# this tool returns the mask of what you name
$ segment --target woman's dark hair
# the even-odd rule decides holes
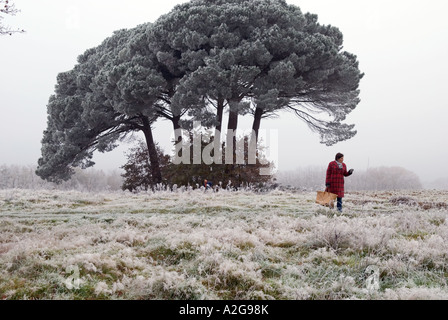
[[[337,153],[335,157],[335,159],[336,161],[345,156],[341,153]]]

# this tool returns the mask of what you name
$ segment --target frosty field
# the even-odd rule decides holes
[[[275,191],[263,194],[246,191],[213,193],[199,190],[140,194],[122,193],[88,193],[61,191],[12,190],[0,190],[0,299],[295,299],[448,299],[447,277],[448,273],[448,191],[354,192],[346,194],[343,214],[314,204],[315,192]],[[371,281],[376,275],[378,282]]]

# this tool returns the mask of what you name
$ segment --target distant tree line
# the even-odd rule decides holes
[[[69,180],[59,184],[43,180],[35,174],[36,167],[32,165],[0,165],[0,189],[26,189],[39,190],[41,189],[74,190],[90,192],[115,191],[120,191],[123,184],[123,179],[120,172],[117,170],[107,172],[91,168],[87,170],[76,169],[75,172]]]
[[[423,188],[420,178],[413,172],[401,167],[377,167],[362,171],[357,171],[351,176],[345,179],[345,183],[347,192],[352,191],[360,191],[364,190],[369,191],[394,190],[418,190]],[[279,172],[276,176],[277,182],[283,185],[288,185],[305,190],[315,191],[325,189],[325,178],[326,168],[320,167],[311,167],[299,168],[294,170]]]
[[[441,177],[436,179],[436,180],[429,182],[425,185],[426,188],[431,189],[435,189],[448,190],[448,176],[446,177]]]
[[[146,174],[141,172],[133,175],[131,170],[125,171],[113,170],[108,172],[91,168],[87,170],[76,169],[75,173],[68,181],[58,184],[42,180],[35,173],[35,166],[7,165],[0,165],[0,189],[45,189],[74,190],[91,192],[114,191],[128,190],[132,192],[150,190],[150,183],[144,182],[148,177],[148,163],[141,162],[143,167],[136,166],[132,169],[146,171]],[[409,190],[417,190],[422,188],[448,190],[448,177],[441,178],[423,185],[415,173],[400,167],[378,167],[362,171],[358,170],[355,174],[346,179],[346,188],[348,192],[355,191]],[[325,168],[310,166],[287,171],[280,171],[275,174],[275,185],[284,188],[289,187],[305,191],[323,190],[324,186]],[[142,142],[131,149],[129,154],[137,155],[146,151]],[[127,166],[135,162],[132,158],[128,158]],[[161,186],[164,190],[172,190],[173,185],[171,187]],[[219,185],[219,180],[211,178],[214,183]],[[192,182],[190,187],[195,188],[197,183]],[[251,187],[246,184],[241,187]],[[147,161],[147,157],[142,156]],[[201,185],[198,180],[197,185]]]

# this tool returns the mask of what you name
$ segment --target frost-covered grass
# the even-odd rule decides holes
[[[89,193],[54,191],[0,190],[0,298],[5,299],[448,299],[447,275],[448,249],[448,191],[365,192],[349,193],[344,200],[344,210],[342,214],[314,204],[315,193],[284,191],[274,191],[264,194],[240,191],[215,193],[202,191],[162,192],[135,195],[130,193]],[[368,266],[376,266],[379,271],[379,290],[367,290]],[[66,279],[77,278],[68,266],[78,267],[80,286],[69,289],[65,283]]]

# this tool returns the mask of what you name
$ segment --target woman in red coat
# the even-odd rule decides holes
[[[348,177],[353,173],[353,169],[348,170],[344,162],[343,164],[344,158],[344,154],[338,153],[335,158],[335,161],[329,163],[326,174],[326,191],[333,193],[338,195],[337,200],[337,207],[338,211],[342,212],[342,199],[344,196],[344,177]]]

